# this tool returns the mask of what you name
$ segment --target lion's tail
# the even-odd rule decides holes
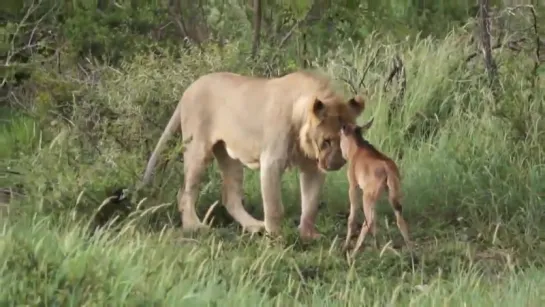
[[[180,108],[180,104],[178,104],[171,117],[166,127],[157,143],[156,147],[152,153],[147,165],[141,184],[141,186],[147,185],[150,181],[153,169],[157,161],[158,156],[160,151],[167,141],[171,135],[181,129]]]

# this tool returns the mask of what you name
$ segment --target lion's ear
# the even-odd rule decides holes
[[[315,98],[315,99],[312,106],[312,112],[314,116],[320,120],[324,119],[326,117],[327,111],[326,105],[320,100],[317,98]]]
[[[358,116],[364,111],[365,107],[365,101],[363,97],[359,95],[357,95],[349,100],[348,105],[352,112],[357,116]]]

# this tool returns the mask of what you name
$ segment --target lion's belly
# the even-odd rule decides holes
[[[253,170],[256,170],[260,168],[260,164],[259,157],[255,158],[252,158],[247,155],[240,154],[238,153],[234,150],[228,147],[226,147],[226,151],[227,153],[231,158],[239,161],[244,165],[249,168]]]

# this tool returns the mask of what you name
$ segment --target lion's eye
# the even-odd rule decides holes
[[[326,148],[330,146],[331,144],[331,140],[329,139],[327,139],[323,141],[322,148]]]

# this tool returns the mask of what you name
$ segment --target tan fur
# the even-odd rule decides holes
[[[341,149],[344,158],[348,160],[347,176],[349,183],[349,189],[350,209],[347,234],[343,249],[347,249],[351,238],[355,232],[358,188],[363,190],[363,209],[365,217],[365,222],[361,230],[351,255],[353,257],[361,247],[368,231],[371,230],[377,246],[376,237],[375,205],[384,190],[388,191],[390,203],[395,213],[397,225],[407,245],[411,247],[407,224],[402,215],[401,195],[400,174],[395,162],[375,148],[363,138],[362,133],[371,127],[372,120],[362,127],[350,124],[345,125],[341,130]]]
[[[338,132],[344,123],[354,123],[364,109],[364,100],[358,96],[347,101],[334,92],[328,78],[309,72],[296,72],[278,78],[268,79],[243,76],[234,73],[220,72],[202,76],[187,88],[148,162],[142,184],[148,184],[159,151],[170,135],[181,128],[185,140],[189,140],[184,153],[184,186],[178,193],[180,211],[184,230],[204,227],[195,212],[195,208],[201,176],[213,157],[217,160],[223,180],[222,201],[229,213],[247,230],[255,232],[265,228],[270,234],[278,234],[284,211],[280,191],[281,177],[286,167],[297,167],[301,173],[300,177],[302,209],[299,229],[302,237],[315,238],[319,236],[314,226],[320,189],[324,181],[325,172],[340,169],[346,162],[342,156],[339,145],[340,139]],[[260,180],[264,211],[264,221],[255,220],[242,206],[242,194],[243,166],[260,170]]]

